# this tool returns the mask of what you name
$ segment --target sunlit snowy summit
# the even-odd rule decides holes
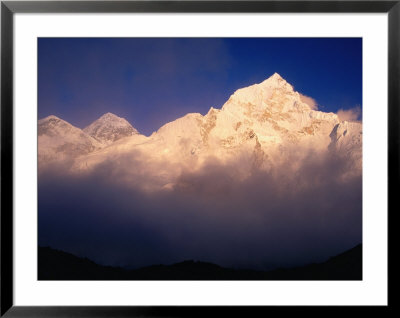
[[[337,114],[319,111],[276,72],[263,82],[239,89],[230,97],[220,109],[211,107],[207,114],[191,113],[166,124],[148,137],[141,134],[124,119],[109,113],[104,115],[83,130],[79,129],[52,115],[39,121],[39,165],[43,170],[51,161],[60,163],[68,158],[72,164],[68,167],[71,173],[88,173],[103,163],[108,163],[107,167],[114,173],[119,172],[127,182],[135,182],[140,177],[142,186],[148,188],[169,188],[175,186],[183,172],[195,173],[211,163],[232,168],[235,178],[241,181],[258,170],[274,173],[276,169],[284,167],[289,173],[295,173],[310,157],[327,156],[344,158],[347,166],[343,168],[343,178],[353,175],[360,175],[362,164],[362,122],[341,121]]]

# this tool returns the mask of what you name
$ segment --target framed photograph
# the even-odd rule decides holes
[[[378,306],[389,309],[389,213],[398,183],[399,35],[400,3],[394,1],[6,1],[1,2],[1,316],[187,316],[234,313],[252,314],[256,311],[292,311],[307,306],[319,311],[329,306]]]

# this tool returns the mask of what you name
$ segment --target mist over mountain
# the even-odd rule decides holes
[[[185,259],[196,259],[230,267],[265,269],[305,264],[335,255],[361,242],[362,198],[362,123],[358,121],[343,121],[337,114],[318,111],[315,103],[298,92],[277,73],[262,82],[236,91],[220,109],[211,107],[207,114],[191,113],[166,124],[149,136],[142,135],[125,120],[110,113],[106,114],[82,130],[54,116],[50,116],[38,122],[39,163],[39,243],[89,258],[101,264],[117,266],[141,266],[179,262]]]

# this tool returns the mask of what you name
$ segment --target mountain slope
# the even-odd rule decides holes
[[[98,141],[85,133],[80,129],[55,116],[49,116],[38,121],[38,157],[39,165],[44,165],[49,162],[56,161],[60,162],[61,161],[78,157],[89,153],[101,148],[102,146]]]

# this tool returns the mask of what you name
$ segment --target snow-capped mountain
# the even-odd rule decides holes
[[[191,113],[164,125],[159,130],[148,137],[141,135],[123,119],[110,114],[106,114],[83,130],[103,145],[89,152],[75,156],[74,172],[91,171],[99,164],[108,162],[110,170],[128,182],[141,182],[141,186],[148,188],[169,188],[175,186],[183,172],[197,172],[211,162],[230,167],[236,178],[244,179],[258,169],[272,173],[279,167],[285,166],[288,171],[295,173],[310,156],[318,156],[334,154],[343,157],[352,162],[351,174],[361,174],[362,150],[362,124],[358,122],[342,122],[336,114],[318,111],[305,102],[301,95],[278,74],[276,73],[261,83],[237,90],[220,109],[211,107],[207,114]]]
[[[122,138],[138,134],[138,131],[132,127],[130,123],[123,118],[117,116],[111,113],[106,113],[87,127],[83,129],[83,131],[100,142],[104,144],[109,144],[114,142]]]
[[[101,148],[102,146],[98,141],[85,133],[80,129],[57,117],[52,115],[38,121],[38,159],[41,166],[49,162],[59,162],[71,158],[76,158],[80,156],[85,155]]]

